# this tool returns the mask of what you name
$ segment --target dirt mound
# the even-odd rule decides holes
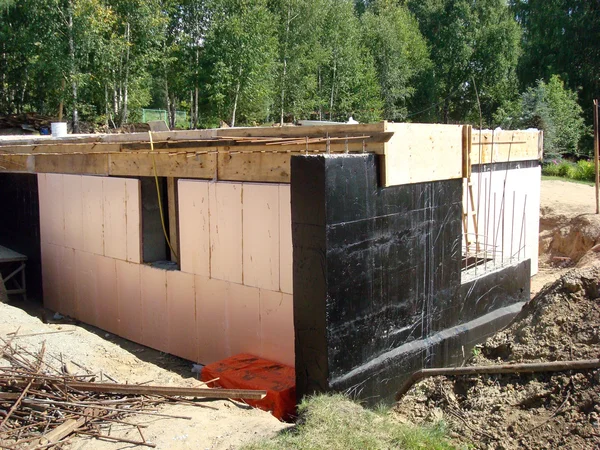
[[[600,216],[594,215],[583,215],[572,217],[551,215],[543,213],[540,219],[540,227],[539,250],[542,262],[551,263],[558,261],[564,261],[559,258],[564,257],[569,258],[571,264],[577,264],[589,253],[592,248],[600,242]],[[596,252],[593,254],[589,255],[586,261],[588,264],[591,256],[591,261],[596,259]]]
[[[451,425],[451,437],[459,443],[468,443],[482,449],[550,449],[558,448],[581,449],[600,448],[600,370],[571,373],[467,376],[452,378],[438,377],[425,380],[412,388],[397,406],[398,417],[419,423],[444,419]],[[595,265],[589,268],[572,270],[552,284],[547,286],[525,307],[508,328],[498,333],[477,349],[468,365],[487,365],[500,363],[591,359],[600,357],[600,265]]]

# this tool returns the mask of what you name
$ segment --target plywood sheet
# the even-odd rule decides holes
[[[202,181],[180,180],[178,182],[180,244],[180,265],[182,271],[208,277],[210,276],[210,249],[209,200],[209,181]]]
[[[280,239],[280,290],[285,293],[291,294],[293,290],[293,252],[292,243],[291,220],[291,205],[290,186],[283,184],[279,186],[279,193]]]
[[[294,341],[293,304],[293,300],[292,295],[260,289],[260,312],[261,356],[293,367],[295,364]]]
[[[80,251],[75,251],[76,271],[76,293],[78,309],[78,319],[90,325],[98,326],[99,322],[98,309],[98,286],[97,255],[91,253]]]
[[[243,187],[243,251],[244,285],[279,291],[279,260],[280,256],[279,239],[280,224],[279,209],[279,186],[275,184],[261,184],[245,183]]]
[[[142,262],[141,253],[141,207],[140,203],[141,195],[141,186],[139,180],[131,179],[125,179],[126,227],[126,253],[127,261],[137,263]]]
[[[220,182],[209,184],[210,231],[211,277],[218,279],[242,284],[242,273],[242,183],[234,183]]]
[[[543,155],[541,136],[541,132],[537,130],[481,130],[472,130],[472,141],[470,159],[472,165],[477,164],[485,164],[494,162],[498,162],[534,160],[541,160]]]
[[[167,293],[169,348],[169,353],[173,354],[186,359],[195,361],[198,355],[198,345],[196,325],[196,316],[194,279],[194,275],[178,271],[167,271]]]
[[[47,236],[48,242],[58,246],[64,246],[65,227],[64,224],[64,206],[63,175],[57,174],[47,174],[45,186],[46,190],[45,201],[50,202],[48,231]]]
[[[196,315],[198,351],[197,361],[203,364],[208,364],[232,355],[229,333],[229,321],[227,310],[230,282],[195,275]]]
[[[416,124],[409,123],[395,124],[386,123],[386,131],[391,131],[395,134],[385,145],[385,161],[382,167],[382,179],[383,187],[431,181],[462,178],[462,125]]]
[[[116,260],[117,287],[118,303],[119,325],[119,335],[135,342],[143,343],[142,330],[142,319],[141,321],[142,310],[140,276],[141,269],[139,264]]]
[[[82,217],[83,239],[83,251],[99,255],[104,255],[104,212],[103,189],[103,177],[82,176],[82,202],[83,210]]]
[[[97,288],[97,301],[98,327],[115,334],[119,333],[119,315],[116,266],[115,259],[102,256],[96,254]]]
[[[126,196],[125,179],[119,178],[108,178],[103,178],[103,200],[104,206],[103,210],[104,216],[104,256],[125,260],[127,259],[127,230],[126,207]]]
[[[168,314],[167,303],[167,284],[166,271],[146,265],[140,265],[141,277],[140,283],[141,285],[142,309],[141,319],[142,321],[142,336],[144,345],[166,352],[169,352],[168,331],[168,325],[167,318]]]
[[[65,246],[77,250],[83,250],[84,245],[83,228],[83,213],[82,190],[82,177],[79,175],[63,175],[63,196],[65,231]]]

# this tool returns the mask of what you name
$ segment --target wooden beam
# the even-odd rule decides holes
[[[167,200],[168,208],[169,230],[169,240],[173,249],[177,253],[175,254],[171,250],[171,261],[178,262],[178,257],[180,254],[179,238],[178,207],[177,184],[177,179],[173,177],[167,177]]]
[[[35,160],[34,172],[39,173],[52,173],[75,174],[102,175],[109,175],[108,163],[109,159],[107,154],[75,155],[65,154],[63,155],[38,155],[34,156]]]
[[[461,178],[463,171],[462,141],[463,125],[416,124],[404,123],[400,124],[386,123],[386,131],[394,132],[393,137],[385,145],[385,165],[381,175],[383,186],[391,186],[450,179]]]
[[[520,131],[502,130],[497,131],[487,130],[472,130],[471,164],[485,164],[503,162],[509,162],[531,160],[541,160],[543,155],[540,146],[541,132],[537,130]],[[481,136],[481,146],[480,143],[480,134]]]
[[[161,177],[199,178],[210,179],[216,177],[217,158],[216,153],[208,153],[191,156],[185,154],[171,155],[159,153],[154,155],[154,161],[151,154],[145,153],[119,153],[108,155],[109,165],[108,174],[115,176],[154,176],[154,164],[156,164],[157,175]]]
[[[220,152],[218,158],[218,180],[231,181],[244,181],[265,182],[290,183],[290,165],[291,153],[238,153]]]

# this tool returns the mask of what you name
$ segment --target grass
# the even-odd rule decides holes
[[[362,449],[377,450],[381,449],[432,450],[440,450],[455,449],[445,439],[444,423],[429,427],[419,427],[401,424],[393,420],[393,412],[382,408],[372,411],[364,408],[342,395],[319,395],[302,402],[299,406],[299,418],[296,426],[282,432],[273,438],[256,442],[244,447],[244,450],[301,450],[347,450]]]

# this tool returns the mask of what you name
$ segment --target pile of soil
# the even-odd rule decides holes
[[[580,449],[600,448],[600,369],[587,371],[513,375],[489,375],[454,377],[438,377],[427,379],[414,386],[401,400],[396,409],[399,419],[419,423],[443,420],[450,424],[450,437],[458,444],[470,444],[476,448],[507,449],[552,449],[557,448]],[[587,268],[571,270],[552,284],[543,288],[506,329],[496,334],[476,349],[468,365],[482,365],[584,359],[594,359],[600,357],[600,265],[596,264]]]

